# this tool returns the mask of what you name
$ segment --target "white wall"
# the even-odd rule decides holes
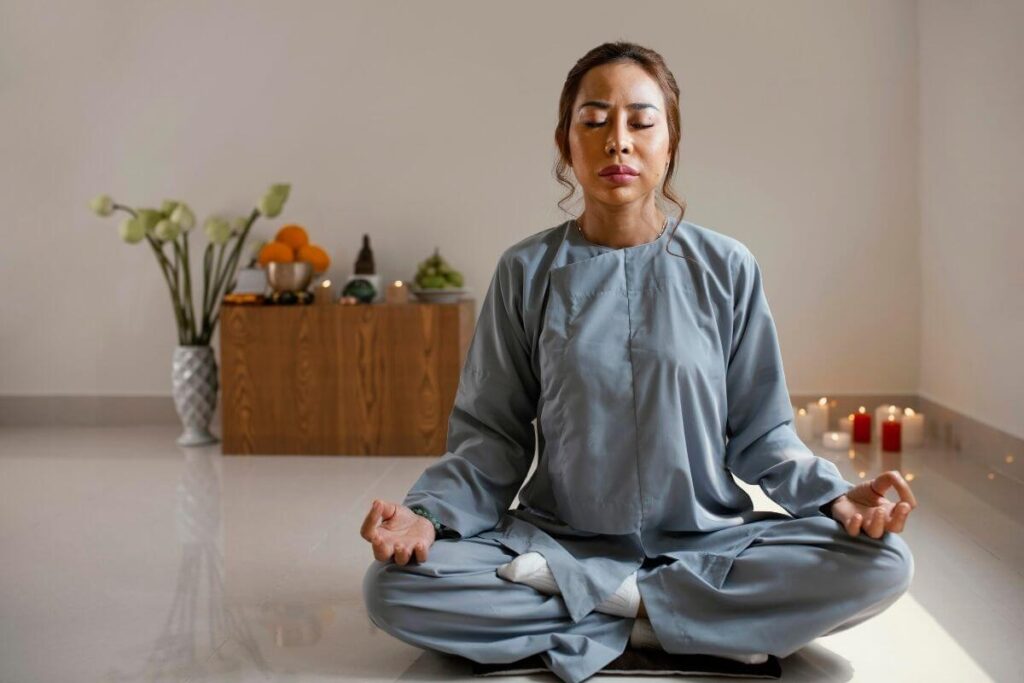
[[[743,240],[763,265],[770,302],[779,326],[790,389],[795,393],[912,393],[918,390],[920,303],[916,6],[913,2],[740,2],[432,3],[237,2],[5,2],[0,14],[1,201],[6,213],[0,257],[0,395],[170,395],[170,356],[176,339],[166,290],[147,246],[120,243],[115,220],[97,218],[85,206],[100,191],[132,205],[183,197],[200,213],[247,211],[270,182],[291,181],[292,197],[280,219],[258,222],[256,234],[266,236],[285,222],[301,222],[332,255],[336,275],[350,272],[362,233],[370,233],[383,277],[405,277],[437,244],[482,297],[498,254],[513,241],[566,219],[555,204],[562,191],[552,177],[553,133],[559,87],[575,60],[603,40],[631,39],[662,51],[682,87],[683,137],[677,187],[689,201],[687,219]],[[935,378],[929,344],[923,366],[929,389],[952,400],[962,391]],[[970,218],[962,195],[945,204],[958,227]],[[959,105],[965,118],[980,105],[970,100]],[[194,235],[194,254],[204,245],[201,230]],[[929,197],[939,191],[929,175]]]
[[[976,2],[920,2],[920,146],[922,305],[921,394],[1024,439],[1024,191],[1024,41],[1024,4],[1016,0]]]

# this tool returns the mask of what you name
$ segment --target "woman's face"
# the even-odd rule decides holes
[[[573,108],[569,134],[570,164],[588,202],[592,200],[611,205],[629,204],[649,194],[660,185],[670,159],[669,134],[662,91],[656,82],[638,64],[627,62],[600,65],[590,70],[583,77]],[[629,166],[625,174],[612,172],[615,165]]]

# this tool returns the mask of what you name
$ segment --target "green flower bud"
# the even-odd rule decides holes
[[[141,221],[134,217],[128,217],[123,220],[119,227],[119,233],[122,239],[127,243],[132,244],[141,241],[145,236],[145,228]]]
[[[165,241],[172,241],[176,239],[180,233],[181,229],[179,225],[170,219],[163,219],[158,222],[153,231],[156,237]]]
[[[158,223],[164,218],[161,212],[153,209],[139,209],[137,212],[137,216],[143,226],[146,233],[149,234],[153,234],[153,231]]]
[[[183,202],[177,204],[170,216],[170,220],[179,225],[181,229],[187,232],[191,230],[194,226],[196,221],[194,214],[188,206]]]
[[[114,203],[111,197],[105,194],[101,194],[91,200],[89,204],[91,209],[99,216],[108,216],[114,211]]]
[[[279,183],[277,184],[272,184],[268,192],[280,195],[283,203],[288,200],[290,193],[290,184],[284,183]]]
[[[231,238],[231,226],[225,219],[217,217],[211,217],[204,223],[204,229],[209,240],[216,245],[220,245],[225,243]]]
[[[171,212],[172,213],[179,203],[177,200],[164,200],[161,207],[160,212],[164,214],[166,217],[170,217]]]
[[[290,194],[290,184],[273,184],[267,191],[261,199],[258,206],[260,213],[267,217],[273,218],[279,215]]]
[[[267,217],[272,218],[277,217],[280,213],[283,207],[284,201],[277,195],[268,193],[261,198],[258,208],[261,214]]]

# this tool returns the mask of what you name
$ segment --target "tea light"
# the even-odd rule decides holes
[[[827,398],[823,397],[816,402],[809,402],[806,407],[808,413],[812,415],[815,436],[823,433],[828,429],[829,415],[829,408]]]
[[[915,447],[922,446],[924,441],[924,415],[916,412],[911,408],[907,407],[902,418],[902,444],[908,447]]]
[[[838,431],[852,434],[854,414],[850,413],[848,417],[840,417],[838,423]]]
[[[386,303],[407,303],[409,299],[409,289],[402,280],[396,280],[389,284],[386,290]]]
[[[877,407],[874,414],[875,436],[880,437],[883,422],[887,420],[889,416],[894,416],[898,421],[901,416],[899,408],[893,404],[884,404]]]
[[[901,421],[894,415],[890,415],[882,425],[882,451],[899,452],[901,449]]]
[[[314,300],[315,304],[329,304],[333,303],[333,291],[331,285],[331,280],[325,279],[314,288]]]
[[[799,438],[806,443],[812,442],[814,438],[814,418],[806,409],[800,408],[795,417],[795,424],[796,432]]]
[[[849,448],[851,443],[851,435],[849,432],[835,431],[826,431],[822,437],[822,443],[825,448],[836,450],[845,450]]]
[[[857,413],[853,413],[853,430],[852,437],[854,442],[867,443],[871,443],[871,415],[867,414],[865,406],[860,406]]]

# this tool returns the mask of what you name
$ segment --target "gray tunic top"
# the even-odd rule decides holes
[[[812,453],[796,436],[776,330],[763,289],[759,263],[740,241],[672,216],[657,240],[621,249],[590,243],[570,221],[525,238],[503,251],[487,291],[466,358],[449,423],[447,453],[425,470],[402,501],[406,505],[422,504],[462,537],[481,536],[496,539],[517,553],[537,551],[546,557],[573,620],[579,621],[649,557],[669,556],[712,585],[721,586],[735,556],[769,525],[790,517],[753,509],[752,501],[731,476],[759,486],[795,518],[823,514],[820,507],[852,488],[833,463]],[[523,487],[537,449],[537,469]],[[520,504],[508,510],[518,492]]]

